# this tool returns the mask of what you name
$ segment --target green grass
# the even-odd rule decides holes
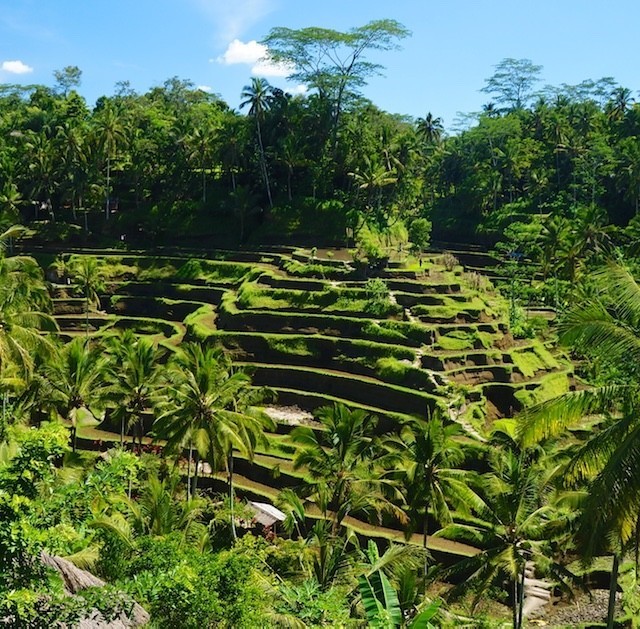
[[[548,350],[544,347],[540,341],[535,340],[531,346],[525,349],[514,350],[509,353],[514,364],[521,372],[524,376],[529,378],[534,377],[537,372],[544,370],[554,369],[558,367],[558,363]]]
[[[199,341],[203,341],[212,335],[215,331],[214,319],[215,315],[215,307],[210,304],[204,304],[196,310],[185,317],[184,322],[189,336]]]
[[[569,391],[569,380],[567,372],[557,372],[542,376],[539,381],[539,385],[534,389],[520,389],[515,392],[515,396],[525,407],[541,403],[559,396]]]
[[[264,288],[253,282],[245,282],[238,291],[238,305],[243,309],[251,309],[275,311],[282,310],[346,313],[373,313],[372,300],[366,290],[350,288],[329,287],[319,291],[311,291],[275,288]],[[390,301],[380,303],[376,302],[375,312],[378,318],[398,315],[403,309]]]
[[[331,279],[340,279],[348,277],[354,272],[345,266],[337,266],[326,264],[319,262],[303,262],[293,259],[284,259],[281,266],[289,275],[296,277]]]
[[[477,349],[479,346],[485,349],[489,349],[493,344],[496,335],[489,332],[482,332],[478,330],[469,331],[467,330],[452,330],[438,339],[436,346],[444,351],[456,352],[468,349]]]

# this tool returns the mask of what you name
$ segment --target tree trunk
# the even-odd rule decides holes
[[[232,539],[235,540],[237,539],[235,524],[234,507],[234,498],[233,475],[233,455],[232,450],[228,457],[228,481],[229,487],[230,509],[230,519]]]
[[[517,624],[518,620],[518,577],[517,575],[512,578],[512,595],[513,599],[512,604],[512,615],[513,629],[519,629]]]
[[[85,288],[85,319],[86,329],[85,327],[86,336],[88,339],[89,331],[89,299],[88,284]]]
[[[635,555],[635,574],[636,582],[638,579],[640,559],[640,515],[636,518],[635,541],[634,547]]]
[[[107,159],[106,187],[106,193],[105,214],[106,220],[109,220],[110,207],[109,206],[110,201],[109,200],[110,194],[109,196],[110,178],[110,156],[108,156]]]
[[[190,499],[192,495],[191,484],[191,468],[193,451],[191,439],[189,442],[188,471],[187,469],[187,495]]]
[[[273,208],[272,198],[268,173],[266,165],[266,161],[262,139],[261,131],[259,119],[256,115],[257,132],[260,154],[261,169],[266,188],[269,203],[269,207]]]
[[[197,491],[198,477],[198,471],[200,460],[199,453],[196,449],[195,458],[195,466],[193,482],[192,491],[194,496],[195,496]]]
[[[121,424],[120,443],[120,447],[123,448],[124,440],[125,422],[124,415],[123,415],[121,420]]]
[[[523,619],[524,597],[524,587],[526,575],[526,561],[524,558],[520,577],[518,601],[518,620],[517,629],[521,629],[523,625]]]
[[[145,433],[144,426],[144,419],[141,413],[138,417],[137,426],[138,435],[140,452],[142,452],[143,448],[143,438]]]
[[[428,517],[429,519],[428,510],[428,505],[425,504],[425,513],[423,523],[423,538],[424,560],[423,568],[424,590],[426,594],[427,583],[428,567],[429,567],[428,562]]]
[[[72,441],[72,452],[75,453],[77,448],[77,427],[73,424],[71,429]]]
[[[607,619],[607,629],[613,629],[614,624],[615,608],[618,576],[619,562],[619,556],[617,552],[615,552],[613,558],[613,563],[610,582],[608,606]]]

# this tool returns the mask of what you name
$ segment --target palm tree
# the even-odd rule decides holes
[[[51,311],[51,301],[44,280],[42,270],[33,258],[26,256],[3,256],[2,251],[7,243],[26,232],[21,226],[13,226],[0,235],[0,371],[10,365],[14,365],[23,376],[30,372],[34,363],[34,357],[39,353],[49,354],[52,350],[51,340],[41,332],[55,332],[58,328],[54,319],[47,311]]]
[[[257,445],[264,437],[264,430],[272,427],[272,422],[255,408],[260,392],[251,387],[251,380],[245,372],[233,370],[227,357],[220,348],[204,348],[194,342],[183,345],[171,365],[164,410],[155,422],[154,431],[157,436],[166,439],[168,449],[189,448],[188,480],[188,495],[194,496],[197,483],[197,461],[195,479],[191,482],[192,451],[195,447],[197,455],[207,459],[213,472],[223,465],[227,467],[231,504],[231,529],[235,538],[235,526],[233,512],[234,489],[233,484],[233,449],[235,448],[251,459]]]
[[[632,91],[626,87],[619,86],[614,89],[611,94],[611,100],[607,103],[606,108],[610,120],[619,121],[623,119],[629,107],[633,102]]]
[[[76,338],[64,346],[45,368],[44,373],[46,381],[42,391],[42,404],[56,416],[71,425],[72,448],[75,453],[77,444],[77,430],[84,415],[91,415],[97,422],[102,419],[101,414],[111,389],[107,377],[109,366],[101,347],[89,345],[84,339]]]
[[[265,113],[270,107],[271,87],[266,79],[254,77],[250,86],[245,86],[242,91],[241,96],[244,100],[239,104],[241,109],[250,104],[249,115],[254,117],[256,123],[256,127],[260,159],[261,171],[266,188],[270,208],[273,207],[272,197],[271,192],[261,129],[261,123],[264,118]]]
[[[196,540],[204,534],[206,529],[200,520],[202,513],[202,503],[196,500],[185,501],[178,498],[177,486],[179,478],[175,476],[170,476],[162,480],[151,474],[145,483],[138,499],[129,503],[133,516],[133,526],[139,533],[159,537],[167,536],[175,532],[180,532],[184,540]]]
[[[8,217],[12,219],[17,219],[19,215],[19,207],[25,203],[16,185],[8,180],[0,190],[0,213],[3,218],[4,219]]]
[[[419,136],[425,143],[428,146],[436,145],[440,143],[442,138],[442,134],[444,129],[442,119],[439,117],[434,117],[431,112],[428,112],[425,118],[418,118],[416,122],[416,129]]]
[[[603,418],[601,425],[576,452],[565,472],[566,483],[588,482],[588,496],[582,508],[582,516],[577,534],[585,561],[589,561],[599,552],[606,550],[607,541],[613,538],[614,568],[611,581],[611,592],[615,593],[618,560],[621,549],[631,541],[637,528],[640,505],[640,392],[637,368],[640,358],[640,288],[629,271],[619,265],[611,264],[592,275],[595,291],[588,301],[573,308],[566,317],[560,330],[560,339],[589,358],[591,365],[604,362],[608,376],[604,383],[595,387],[571,392],[527,411],[521,420],[520,437],[525,445],[557,437],[586,419]],[[613,622],[613,597],[609,611],[609,625]]]
[[[380,163],[375,159],[365,156],[363,162],[363,166],[348,174],[354,179],[358,189],[363,191],[365,196],[364,202],[365,216],[365,222],[370,221],[376,223],[379,228],[383,229],[387,227],[387,216],[383,208],[384,204],[383,199],[383,192],[388,186],[395,185],[399,179],[395,170],[387,170],[386,164]]]
[[[43,200],[48,199],[56,184],[55,179],[55,173],[56,153],[54,145],[43,128],[39,133],[28,131],[27,138],[25,156],[27,160],[28,168],[32,175],[32,181],[31,190],[32,198]],[[36,209],[36,218],[38,217]],[[40,206],[36,204],[36,208]]]
[[[71,198],[72,211],[74,220],[76,219],[76,211],[79,206],[83,206],[83,195],[89,184],[89,157],[88,153],[89,147],[85,141],[87,133],[81,124],[66,121],[58,127],[56,139],[62,159],[67,180],[66,184]]]
[[[545,545],[551,538],[556,516],[554,510],[541,499],[546,478],[541,472],[542,466],[536,464],[536,457],[529,452],[493,447],[491,460],[492,470],[481,478],[481,488],[485,498],[480,508],[476,507],[479,518],[468,523],[455,523],[441,529],[436,535],[469,543],[483,550],[479,553],[461,561],[444,571],[444,578],[467,577],[450,591],[451,598],[468,592],[471,587],[475,593],[473,603],[475,608],[489,586],[507,581],[511,584],[511,598],[514,629],[522,628],[522,617],[525,569],[526,565],[531,562],[547,567],[558,581],[570,579],[572,575],[549,560]]]
[[[331,521],[331,534],[336,536],[345,517],[359,511],[364,513],[390,511],[404,521],[404,513],[385,497],[382,489],[393,484],[381,478],[373,463],[376,446],[373,430],[376,424],[376,419],[359,409],[352,410],[342,404],[320,408],[316,413],[325,430],[317,432],[308,427],[296,427],[291,434],[292,439],[301,447],[294,461],[294,469],[305,468],[313,481],[302,490],[320,509],[324,518]]]
[[[144,434],[144,414],[152,408],[157,398],[156,394],[161,382],[162,364],[165,352],[163,348],[156,347],[150,339],[136,337],[132,330],[127,330],[122,334],[111,338],[107,350],[113,364],[110,374],[116,406],[112,416],[120,422],[120,445],[124,443],[124,434],[132,425],[136,427],[140,448]]]
[[[423,569],[423,577],[426,585],[428,570],[428,558],[427,549],[429,530],[430,510],[437,522],[443,525],[452,525],[450,504],[467,513],[470,507],[480,507],[481,500],[469,486],[469,472],[459,468],[465,458],[465,453],[457,438],[461,430],[457,424],[446,425],[440,416],[437,414],[428,420],[414,418],[402,427],[400,433],[385,440],[384,445],[389,453],[385,458],[385,465],[391,468],[391,474],[398,479],[403,491],[408,509],[411,515],[409,522],[415,521],[418,515],[422,513],[423,546],[425,553]]]
[[[215,129],[213,123],[209,120],[200,121],[200,126],[194,128],[187,134],[183,140],[188,160],[195,165],[195,169],[200,171],[202,188],[202,203],[206,203],[207,195],[206,179],[207,167],[210,163],[212,159],[213,141],[215,137]]]
[[[105,211],[105,217],[108,221],[110,214],[110,186],[111,162],[116,156],[118,148],[126,141],[126,135],[121,117],[113,106],[107,105],[100,112],[96,117],[96,142],[103,157],[106,162]]]
[[[99,307],[100,303],[100,293],[105,290],[104,275],[103,269],[95,256],[83,256],[73,257],[69,264],[69,270],[72,276],[72,280],[78,291],[85,295],[86,334],[88,337],[89,329],[89,307]]]

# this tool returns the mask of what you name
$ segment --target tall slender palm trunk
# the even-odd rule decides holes
[[[260,155],[260,161],[262,174],[265,184],[270,208],[272,208],[273,204],[270,185],[266,163],[264,148],[262,139],[261,128],[258,116],[256,116],[256,120],[257,132]]]
[[[189,442],[188,469],[187,470],[187,495],[190,499],[192,495],[191,478],[191,472],[193,453],[193,445],[191,439]]]
[[[425,503],[425,513],[423,523],[423,540],[424,558],[423,571],[424,587],[425,593],[427,586],[427,578],[429,565],[428,558],[428,507]]]
[[[618,579],[619,563],[620,558],[618,552],[614,552],[609,591],[607,619],[607,629],[613,629],[614,625],[616,596]]]
[[[105,212],[105,216],[106,220],[109,220],[110,210],[109,188],[110,186],[110,156],[107,156],[107,160],[106,183],[106,191]]]
[[[228,468],[228,481],[229,487],[230,509],[230,519],[232,539],[235,540],[237,539],[235,524],[234,505],[235,500],[233,480],[233,454],[231,451],[228,456],[228,460],[227,464]]]

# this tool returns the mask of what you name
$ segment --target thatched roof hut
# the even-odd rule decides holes
[[[65,590],[72,596],[76,594],[81,590],[91,587],[104,587],[106,583],[88,571],[80,569],[68,560],[42,552],[41,557],[42,563],[59,573],[63,581]],[[134,602],[133,607],[129,615],[122,614],[118,619],[107,621],[103,618],[98,610],[93,610],[90,616],[80,621],[76,627],[83,629],[105,628],[114,629],[123,629],[144,626],[149,622],[150,616],[141,606]]]

